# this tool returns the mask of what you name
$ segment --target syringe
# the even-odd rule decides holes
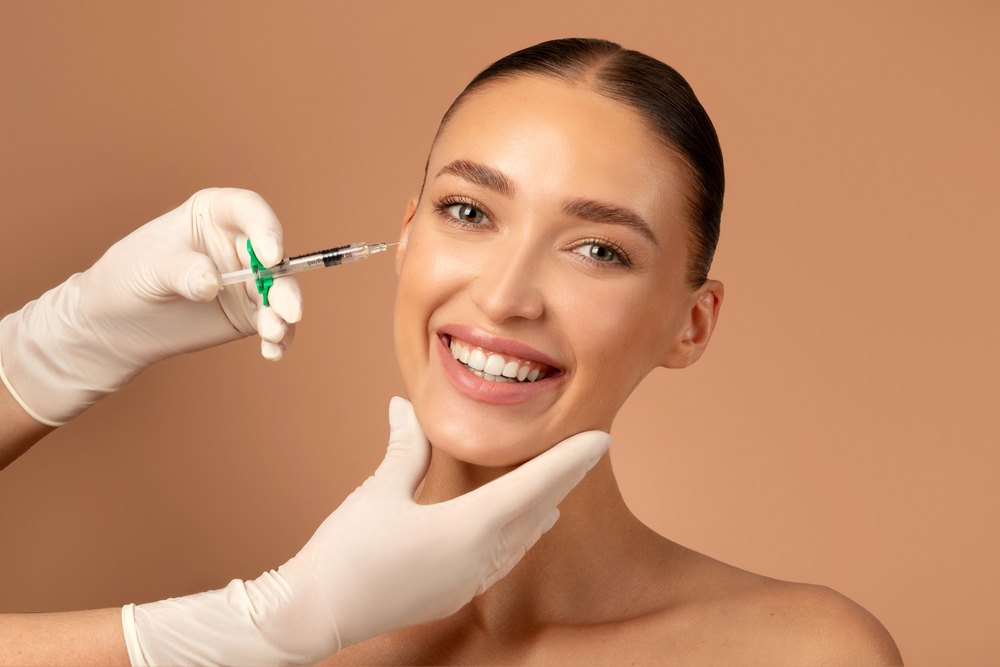
[[[273,267],[261,267],[256,273],[253,268],[249,268],[221,274],[220,281],[222,286],[248,281],[264,280],[268,278],[275,278],[366,259],[373,255],[386,251],[399,243],[357,243],[288,258]]]

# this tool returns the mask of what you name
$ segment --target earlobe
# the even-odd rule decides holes
[[[689,366],[699,359],[707,347],[717,322],[724,294],[724,284],[716,280],[708,280],[695,293],[684,325],[671,345],[668,353],[668,357],[663,366],[670,368],[683,368]]]

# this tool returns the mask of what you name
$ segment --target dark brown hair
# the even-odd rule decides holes
[[[702,285],[707,278],[719,237],[724,188],[724,171],[722,153],[713,124],[688,83],[676,70],[658,60],[637,51],[625,49],[616,43],[599,39],[569,38],[547,41],[513,53],[497,61],[478,74],[457,97],[442,118],[437,134],[441,134],[448,121],[464,99],[489,83],[504,81],[526,74],[550,76],[572,83],[587,83],[597,92],[633,108],[662,141],[686,166],[690,179],[689,209],[688,214],[691,224],[692,251],[687,273],[687,283],[694,288]]]

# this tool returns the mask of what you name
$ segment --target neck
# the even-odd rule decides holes
[[[521,633],[548,625],[587,625],[624,620],[644,611],[636,602],[648,595],[647,586],[656,567],[661,578],[666,547],[674,546],[639,522],[625,505],[612,470],[610,456],[606,455],[560,505],[560,518],[507,576],[464,608],[460,614],[470,615],[475,624],[492,634]],[[506,473],[509,469],[479,467],[461,462],[434,448],[430,467],[416,499],[422,503],[442,502],[472,490]]]

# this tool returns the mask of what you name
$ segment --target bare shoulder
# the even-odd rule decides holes
[[[902,665],[902,660],[894,640],[880,621],[862,606],[829,587],[783,581],[751,573],[698,554],[693,554],[694,570],[701,570],[700,583],[691,593],[689,611],[717,637],[727,637],[729,655],[742,654],[752,663],[810,665]]]
[[[762,596],[764,607],[769,610],[772,628],[775,622],[786,630],[776,635],[773,649],[787,656],[794,656],[797,664],[902,665],[902,660],[896,644],[882,623],[865,608],[837,591],[824,586],[775,581]]]

